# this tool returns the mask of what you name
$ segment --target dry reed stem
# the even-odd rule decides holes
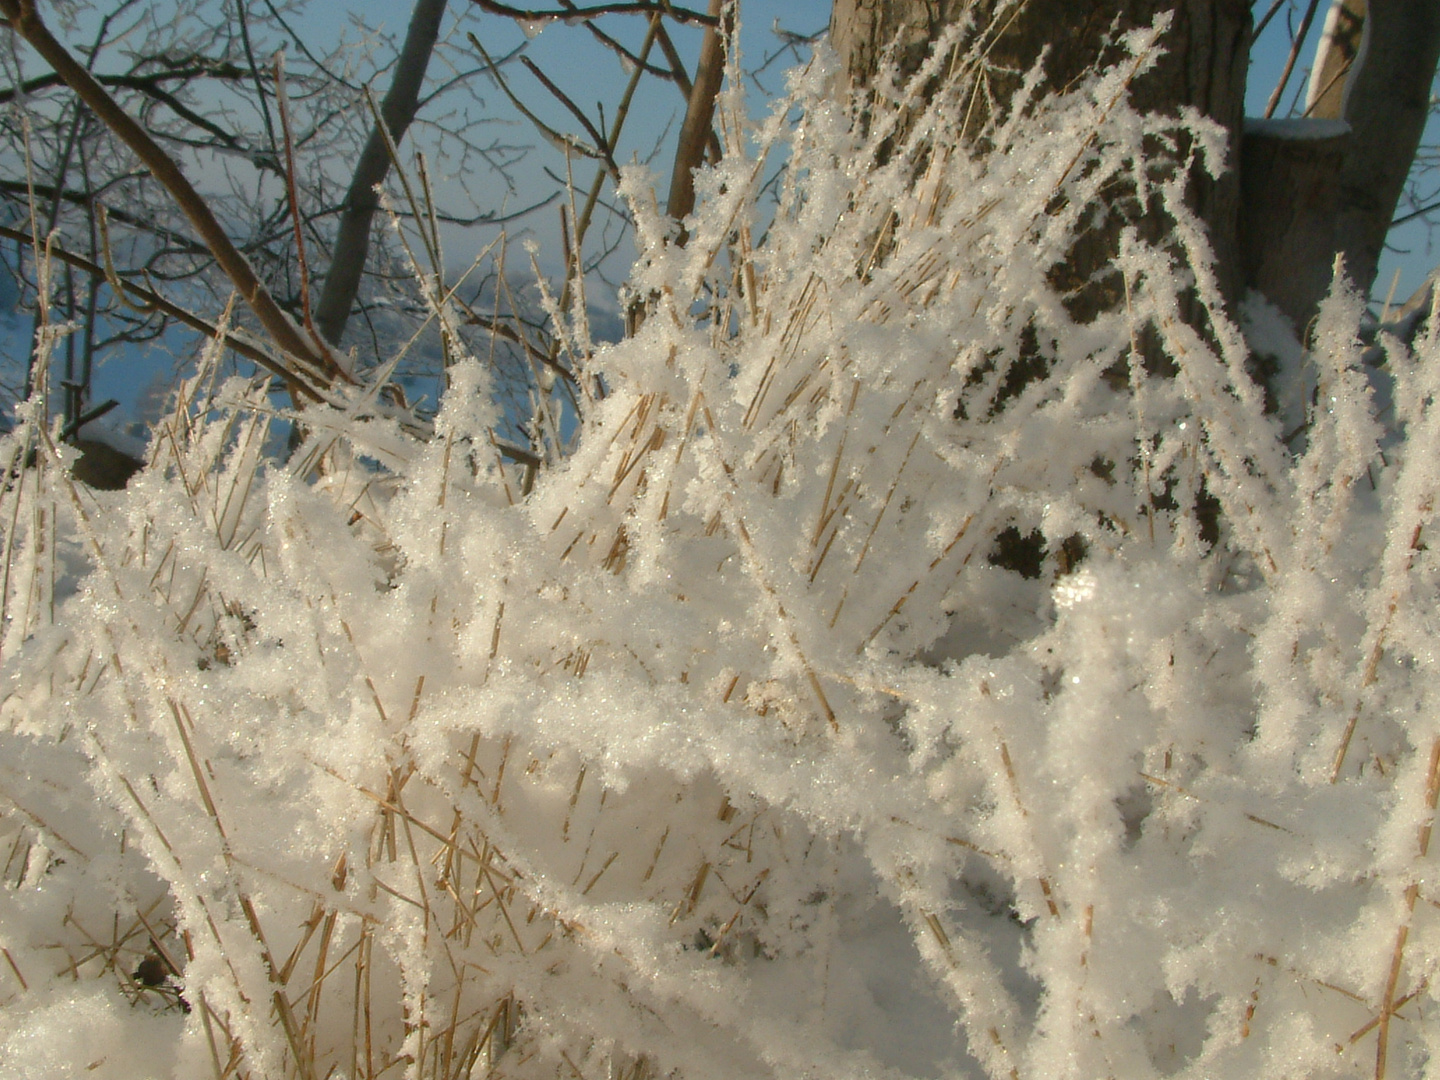
[[[1382,1002],[1376,1022],[1378,1031],[1374,1080],[1384,1080],[1388,1061],[1390,1022],[1402,1002],[1397,995],[1404,955],[1413,920],[1414,910],[1419,891],[1419,882],[1412,881],[1406,888],[1403,895],[1404,910],[1396,934]],[[1426,814],[1418,829],[1417,844],[1417,861],[1427,859],[1437,805],[1440,800],[1440,736],[1432,741],[1425,783],[1424,805]]]

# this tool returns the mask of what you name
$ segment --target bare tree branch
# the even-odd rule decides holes
[[[1319,0],[1310,0],[1309,4],[1296,34],[1284,68],[1268,102],[1264,115],[1266,119],[1273,116],[1306,38],[1318,6]]]
[[[600,156],[613,176],[618,180],[619,176],[618,164],[614,160],[606,136],[601,133],[578,106],[532,61],[528,57],[522,56],[521,62],[569,112],[576,117],[597,148]]]
[[[165,93],[161,88],[165,83],[173,81],[187,82],[197,77],[208,76],[227,81],[244,78],[245,73],[233,64],[216,62],[180,67],[172,67],[148,75],[126,74],[95,74],[96,80],[106,87],[134,89],[147,94]],[[14,86],[0,87],[0,105],[49,89],[65,85],[59,75],[53,72],[23,80]]]
[[[0,12],[8,18],[11,28],[25,38],[96,115],[138,156],[178,205],[214,255],[218,263],[264,327],[297,370],[309,371],[326,383],[348,376],[333,355],[319,351],[282,309],[233,243],[210,209],[174,161],[47,29],[33,0],[0,0]]]
[[[316,310],[316,324],[322,336],[332,344],[339,344],[358,291],[367,256],[372,221],[378,205],[377,186],[383,182],[391,166],[386,140],[377,123],[372,131],[357,163],[343,205],[331,261]],[[393,80],[379,109],[391,141],[398,145],[415,116],[427,67],[437,40],[447,0],[416,0]]]
[[[643,57],[644,49],[641,56],[631,52],[622,44],[590,21],[586,21],[585,26],[598,41],[618,54],[623,62],[646,74],[669,81],[675,81],[676,76],[672,70],[649,64]]]
[[[1390,224],[1392,228],[1410,221],[1424,216],[1440,209],[1440,201],[1436,201],[1393,219]]]
[[[681,128],[666,210],[673,219],[680,220],[687,216],[694,207],[694,169],[701,164],[706,144],[711,133],[711,123],[724,72],[727,28],[722,29],[720,15],[726,8],[726,0],[710,0],[709,11],[717,20],[706,30],[684,121]]]
[[[1272,4],[1267,10],[1264,16],[1259,20],[1254,29],[1252,35],[1253,39],[1258,39],[1270,22],[1282,7],[1286,4],[1287,0],[1273,0]]]
[[[581,7],[570,5],[555,9],[523,9],[491,0],[471,0],[487,13],[528,21],[543,21],[555,19],[587,19],[609,14],[631,14],[635,13],[658,14],[674,18],[677,22],[712,27],[718,25],[718,16],[675,6],[663,0],[636,0]]]
[[[160,312],[213,339],[220,339],[222,335],[215,325],[168,300],[153,290],[132,281],[107,274],[106,269],[93,261],[67,251],[52,242],[46,250],[49,256],[123,289],[131,301],[145,308]],[[292,383],[297,379],[296,374],[264,349],[233,330],[222,336],[226,346],[265,370]],[[34,239],[30,233],[0,225],[0,236],[33,247]],[[317,401],[320,395],[317,389],[306,385],[306,394]]]
[[[472,44],[481,54],[488,66],[493,79],[514,107],[539,131],[541,135],[561,152],[574,151],[591,158],[601,158],[599,152],[555,130],[543,122],[530,110],[524,104],[510,88],[496,64],[473,33],[466,34]]]
[[[26,198],[31,187],[36,195],[49,199],[57,199],[73,205],[85,207],[88,212],[100,204],[95,193],[74,190],[41,183],[29,185],[21,181],[0,179],[0,193],[13,195],[20,199]],[[151,233],[184,252],[195,255],[210,255],[209,250],[203,245],[189,238],[174,233],[155,222],[144,219],[140,216],[118,208],[106,208],[112,218],[134,228]]]

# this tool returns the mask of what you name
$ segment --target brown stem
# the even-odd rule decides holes
[[[613,160],[635,91],[646,68],[646,63],[660,25],[659,16],[652,16],[646,35],[630,78],[619,102],[606,143],[607,155]],[[602,188],[606,170],[602,169],[597,172],[575,224],[575,243],[577,250],[583,249],[583,241]],[[562,310],[566,305],[562,301]]]
[[[308,262],[305,249],[303,222],[299,204],[293,136],[290,123],[282,53],[278,53],[273,61],[276,86],[276,99],[283,138],[286,189],[296,249],[299,279],[299,289],[305,329],[314,336],[310,294]]]

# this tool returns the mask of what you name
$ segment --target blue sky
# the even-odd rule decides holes
[[[556,23],[530,40],[528,54],[581,105],[593,110],[596,100],[613,106],[627,77],[614,56],[595,44],[582,29]],[[741,48],[747,69],[782,50],[775,28],[808,36],[828,24],[830,0],[742,0]],[[669,157],[684,105],[673,88],[652,81],[644,84],[631,111],[624,156],[649,154],[663,138],[654,163],[663,185],[668,179]],[[1383,259],[1375,291],[1383,298],[1398,270],[1397,302],[1408,297],[1440,259],[1425,222],[1417,221],[1391,235],[1394,249]],[[1283,12],[1255,45],[1247,91],[1247,114],[1260,115],[1277,81],[1290,43]],[[402,35],[410,5],[384,0],[347,0],[343,3],[313,5],[310,23],[322,37],[338,31],[341,13]],[[480,15],[474,6],[459,0],[451,7],[451,17],[476,33],[494,55],[499,55],[525,40],[510,20]],[[577,126],[528,73],[514,68],[510,74],[516,90],[542,118],[567,131]],[[554,168],[559,157],[542,145],[518,171],[525,189],[538,189],[549,182],[540,168],[545,163]],[[1298,91],[1303,99],[1307,61],[1320,30],[1318,17],[1307,48],[1291,77],[1279,116],[1284,114]],[[546,254],[559,248],[553,213],[544,213],[528,224]],[[603,25],[634,48],[642,34],[641,20],[631,17],[608,19]],[[760,76],[765,88],[773,92],[783,87],[783,70],[790,57],[781,56]],[[699,32],[678,26],[673,32],[678,47],[689,60],[698,49]],[[464,262],[465,238],[457,235],[449,240],[451,259]],[[509,114],[508,103],[487,88],[486,102]],[[584,161],[577,166],[577,176],[587,181],[594,166]],[[759,88],[752,82],[746,88],[755,94],[757,110],[764,100]],[[1432,121],[1428,139],[1440,142],[1440,125]],[[1305,4],[1292,0],[1294,22]],[[630,250],[627,243],[617,255],[622,264]],[[1256,2],[1257,18],[1270,3]],[[517,137],[536,141],[528,132],[516,131]],[[472,242],[477,249],[484,244],[478,234]]]
[[[612,111],[628,77],[615,55],[594,42],[582,27],[554,23],[528,40],[527,54],[593,117],[599,101]],[[481,210],[511,209],[533,203],[555,189],[544,168],[564,172],[563,159],[541,141],[487,80],[478,80],[483,108],[502,118],[504,139],[537,146],[511,173],[513,193],[495,176],[470,177],[479,189]],[[401,39],[412,7],[408,0],[315,0],[297,24],[315,49],[322,52],[341,40],[354,41],[365,27]],[[741,46],[744,67],[751,70],[784,49],[776,29],[807,36],[826,27],[830,0],[742,0]],[[620,159],[651,156],[663,192],[684,103],[671,85],[645,80],[632,106]],[[463,37],[466,30],[476,33],[492,54],[500,57],[528,39],[511,20],[482,14],[467,0],[453,0],[446,23],[456,47],[442,56],[450,63],[474,62],[473,51]],[[1422,221],[1391,236],[1397,249],[1383,259],[1375,291],[1383,298],[1397,269],[1396,302],[1405,300],[1440,258]],[[1274,86],[1289,45],[1284,18],[1276,18],[1253,52],[1247,112],[1257,116]],[[576,131],[578,125],[527,71],[513,65],[507,69],[515,91],[541,118],[561,130]],[[510,227],[512,238],[531,236],[539,245],[541,264],[550,272],[560,264],[558,214],[552,206]],[[449,265],[463,267],[497,235],[496,227],[451,228],[445,237]],[[129,361],[100,373],[95,398],[113,395],[130,404],[152,376],[141,377]],[[766,96],[783,88],[783,71],[794,57],[780,54],[756,82],[746,82],[757,112],[765,108]],[[601,25],[634,49],[643,33],[643,21],[634,17],[610,17]],[[678,50],[693,64],[701,32],[677,26],[671,28]],[[606,265],[612,281],[622,278],[633,250],[627,237]],[[583,188],[594,174],[595,163],[582,160],[575,163],[575,178]],[[1287,107],[1306,79],[1303,57],[1284,100]],[[522,269],[525,256],[516,248],[511,268]],[[431,68],[432,77],[444,74],[444,58]],[[376,79],[377,94],[384,92],[388,77]],[[444,171],[444,162],[431,162],[439,173]],[[1431,141],[1440,139],[1432,121]]]
[[[602,102],[608,119],[630,78],[615,54],[596,43],[583,28],[556,22],[541,29],[532,26],[526,50],[528,56],[593,118]],[[828,25],[830,0],[743,0],[741,26],[742,65],[751,72],[773,56],[774,60],[745,86],[757,115],[768,105],[768,94],[784,91],[784,72],[802,52],[789,51],[775,29],[808,37]],[[685,103],[674,85],[650,78],[642,81],[630,110],[618,160],[644,160],[656,171],[663,199]],[[519,119],[502,94],[487,85],[481,88],[487,105],[518,122],[515,137],[536,145],[535,151],[515,171],[519,190],[509,205],[524,205],[555,186],[544,170],[563,173],[564,159],[536,137],[527,122]],[[451,4],[450,17],[462,30],[473,31],[493,57],[503,55],[528,40],[512,20],[482,14],[463,0]],[[582,135],[576,122],[531,74],[515,65],[506,69],[513,89],[531,110],[558,130]],[[547,209],[510,234],[530,230],[540,245],[542,265],[558,267],[560,244],[556,212]],[[372,0],[345,3],[345,8],[373,25],[390,20],[398,37],[409,7]],[[632,15],[603,19],[599,25],[632,50],[639,50],[645,23]],[[698,52],[703,31],[670,22],[669,29],[679,53],[692,65]],[[467,246],[460,236],[451,236],[447,253],[452,262],[467,263],[466,246],[478,251],[489,238],[482,228]],[[627,239],[606,264],[611,277],[623,276],[634,250]],[[597,166],[592,161],[578,159],[572,164],[577,185],[587,188]],[[703,10],[706,0],[694,0],[693,6]],[[661,62],[658,48],[651,62]]]

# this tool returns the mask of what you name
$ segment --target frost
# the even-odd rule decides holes
[[[681,247],[640,169],[623,175],[641,246],[629,287],[649,311],[638,334],[596,349],[578,306],[541,287],[556,336],[594,386],[572,437],[534,401],[542,464],[527,495],[494,448],[498,412],[484,365],[458,356],[432,429],[422,433],[366,386],[306,412],[307,441],[286,464],[265,457],[272,409],[264,386],[201,370],[154,433],[147,468],[115,495],[74,487],[34,409],[5,437],[0,727],[0,1060],[38,1075],[458,1076],[1241,1077],[1423,1073],[1437,1051],[1432,980],[1440,955],[1431,833],[1440,778],[1434,518],[1440,480],[1440,342],[1363,347],[1359,299],[1336,287],[1305,350],[1254,302],[1246,336],[1223,311],[1202,231],[1177,184],[1150,175],[1142,147],[1214,145],[1201,119],[1137,116],[1116,95],[1134,61],[1049,97],[1032,72],[1014,115],[993,117],[977,159],[954,130],[984,59],[958,32],[950,76],[930,110],[900,119],[908,88],[881,81],[865,132],[826,94],[834,74],[824,56],[791,79],[791,98],[754,126],[733,89],[721,129],[747,132],[696,185],[703,196]],[[1175,220],[1169,248],[1124,235],[1114,267],[1129,303],[1078,325],[1050,283],[1086,226],[1086,205],[1141,188]],[[1262,348],[1296,384],[1271,416],[1246,364]],[[772,215],[764,157],[788,159]],[[442,327],[457,317],[428,292]]]

